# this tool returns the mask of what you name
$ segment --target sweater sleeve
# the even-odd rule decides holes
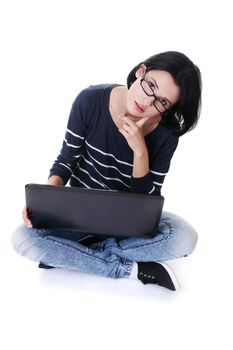
[[[137,178],[131,177],[131,188],[133,192],[139,192],[137,193],[147,194],[160,195],[162,187],[165,177],[169,170],[172,157],[177,147],[178,143],[178,138],[172,134],[167,138],[166,138],[161,146],[159,151],[150,159],[150,169],[149,173],[144,176],[145,177]]]
[[[85,121],[86,113],[86,107],[85,98],[86,100],[85,90],[83,90],[77,97],[74,102],[71,109],[68,121],[68,123],[62,147],[60,153],[57,158],[54,162],[52,167],[50,170],[49,176],[56,175],[62,178],[65,185],[70,178],[73,172],[74,168],[78,166],[80,156],[82,155],[83,148],[86,134],[87,124]]]

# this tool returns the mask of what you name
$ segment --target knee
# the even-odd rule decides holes
[[[26,239],[25,231],[27,228],[23,225],[21,225],[15,229],[12,235],[11,240],[12,245],[14,249],[18,252],[20,251],[20,247]]]
[[[178,235],[179,243],[179,250],[180,256],[182,253],[182,256],[187,256],[191,254],[194,250],[196,246],[198,239],[198,235],[196,231],[190,224],[185,224],[187,225],[182,226],[182,230],[180,230]]]
[[[196,246],[198,239],[198,235],[196,231],[193,226],[188,223],[187,221],[180,217],[176,215],[172,214],[169,218],[170,234],[170,243],[172,248],[173,254],[177,257],[181,257],[189,255],[193,252]]]
[[[35,233],[35,229],[31,228],[27,228],[26,226],[22,225],[20,225],[20,226],[16,228],[12,235],[11,240],[12,245],[16,252],[22,256],[24,256],[32,260],[36,260],[34,258],[34,254],[36,243],[37,237]]]

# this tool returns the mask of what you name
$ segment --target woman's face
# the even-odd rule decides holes
[[[137,70],[135,74],[137,78],[128,91],[127,98],[126,106],[128,114],[132,116],[137,118],[148,117],[160,117],[160,112],[164,112],[177,102],[178,102],[180,94],[180,88],[175,82],[171,74],[166,71],[160,70],[151,70],[146,73],[146,68],[143,64],[138,70]],[[144,74],[144,80],[141,86],[141,79]],[[158,98],[156,100],[153,94]],[[153,96],[148,96],[147,94],[151,95]]]

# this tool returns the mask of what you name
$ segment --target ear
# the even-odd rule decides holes
[[[141,64],[137,71],[136,70],[135,75],[137,79],[145,73],[147,68],[145,65],[146,64]]]

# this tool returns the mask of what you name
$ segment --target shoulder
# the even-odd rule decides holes
[[[160,146],[168,144],[172,144],[177,145],[179,141],[179,136],[176,135],[172,129],[165,126],[161,124],[159,124],[157,128],[150,134],[148,136],[148,140],[153,143],[159,144]]]
[[[85,119],[91,119],[94,115],[98,115],[105,111],[109,104],[109,99],[111,91],[115,86],[118,86],[118,84],[100,84],[98,85],[92,85],[82,90],[77,96],[73,104],[73,109],[76,113],[80,113]]]
[[[166,159],[170,159],[178,146],[179,138],[178,136],[174,134],[173,130],[170,129],[160,124],[151,134],[146,137],[146,141],[150,156],[151,159],[156,159],[157,161],[157,157],[164,158],[163,162]]]
[[[92,102],[99,99],[100,96],[104,96],[109,93],[110,95],[111,90],[116,86],[119,84],[100,84],[98,85],[91,85],[88,87],[82,90],[77,96],[75,101],[80,102],[86,102],[84,101]]]
[[[175,133],[172,129],[167,127],[163,125],[160,125],[159,130],[160,130],[160,134],[163,140],[169,140],[175,143],[178,143],[179,140],[179,136],[175,134]]]
[[[179,136],[176,135],[172,129],[168,128],[165,126],[161,125],[161,129],[162,139],[161,146],[163,150],[164,153],[172,155],[175,151],[178,145],[179,141]]]
[[[105,112],[108,107],[109,103],[109,98],[111,91],[117,84],[100,84],[98,85],[92,85],[80,91],[73,103],[71,111],[71,117],[75,120],[80,119],[85,126],[89,127],[97,122],[97,119],[101,117]]]

